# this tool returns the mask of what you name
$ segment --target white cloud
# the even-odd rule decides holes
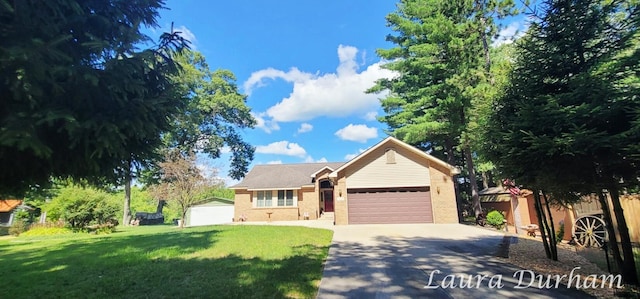
[[[360,113],[364,113],[379,106],[379,98],[385,94],[366,94],[365,91],[373,86],[376,80],[396,76],[393,71],[381,69],[382,61],[369,66],[364,70],[358,72],[359,65],[356,61],[358,49],[351,46],[339,45],[337,52],[340,61],[335,73],[319,74],[306,73],[294,68],[286,72],[270,68],[254,72],[244,84],[244,91],[249,95],[256,87],[266,86],[265,79],[281,79],[293,84],[293,89],[289,97],[283,99],[278,103],[267,109],[266,115],[276,122],[304,121],[322,116],[337,117],[342,117]]]
[[[271,161],[269,161],[265,164],[282,164],[282,161],[280,160],[275,160]]]
[[[302,123],[300,127],[299,129],[298,127],[297,133],[304,133],[309,132],[313,129],[313,125],[312,125],[308,123]]]
[[[231,148],[228,146],[223,146],[220,150],[221,153],[224,154],[231,153]]]
[[[307,156],[304,161],[306,163],[325,163],[329,161],[324,157],[320,158],[321,159],[316,160],[311,156]]]
[[[358,153],[349,154],[345,155],[344,159],[348,161],[351,160],[357,156],[361,153],[362,153],[366,150],[362,149],[360,149],[359,148]]]
[[[279,141],[266,145],[260,145],[256,147],[256,153],[271,154],[276,154],[292,156],[297,156],[302,157],[306,156],[306,150],[296,143],[291,143],[287,141]]]
[[[367,126],[362,124],[358,125],[349,124],[349,125],[339,130],[334,134],[343,140],[354,141],[364,143],[369,139],[378,137],[377,128]]]
[[[276,131],[280,129],[279,125],[275,122],[271,120],[268,120],[264,119],[265,113],[257,113],[251,112],[251,114],[254,118],[256,121],[256,126],[254,127],[261,129],[267,133],[271,133],[272,131]]]
[[[178,27],[174,27],[173,30],[176,32],[180,32],[179,35],[190,42],[190,46],[192,49],[196,49],[197,38],[193,32],[189,30],[186,26],[182,25]]]
[[[293,67],[287,72],[286,72],[272,68],[263,69],[252,73],[247,81],[245,81],[243,85],[244,91],[249,96],[256,87],[261,87],[266,86],[265,79],[269,79],[273,80],[279,78],[284,80],[287,82],[299,83],[300,82],[305,82],[312,79],[318,75],[316,74],[304,73],[297,69],[298,68]]]
[[[197,165],[196,163],[196,167],[200,172],[200,174],[207,178],[218,178],[219,169],[209,163],[198,163]]]
[[[492,40],[492,46],[497,47],[503,44],[508,44],[512,43],[524,35],[528,27],[528,25],[517,22],[512,22],[505,27],[500,30],[497,37]]]
[[[372,112],[368,112],[364,115],[364,119],[368,121],[373,121],[377,120],[377,115],[378,115],[377,111],[370,111]]]

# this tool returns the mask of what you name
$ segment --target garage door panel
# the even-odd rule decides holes
[[[432,223],[433,219],[432,215],[430,195],[428,191],[412,192],[388,192],[348,193],[349,211],[349,224],[384,223]]]

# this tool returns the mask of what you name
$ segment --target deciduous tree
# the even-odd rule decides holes
[[[181,215],[181,229],[185,224],[186,214],[189,207],[200,200],[199,196],[202,192],[215,185],[221,185],[222,182],[203,176],[201,172],[196,165],[196,156],[193,152],[185,154],[179,151],[175,150],[166,155],[164,162],[159,163],[160,169],[160,179],[159,184],[152,186],[150,190],[154,197],[165,200],[170,203],[175,203],[180,207]]]

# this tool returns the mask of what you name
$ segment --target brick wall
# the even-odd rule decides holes
[[[430,167],[430,174],[431,184],[430,188],[433,212],[434,219],[434,223],[459,223],[453,180],[448,174],[448,170],[441,167],[441,166],[432,164]]]
[[[316,190],[316,187],[305,188],[298,191],[298,204],[300,219],[302,219],[305,212],[309,214],[309,219],[317,219],[319,215],[319,197],[315,190]]]
[[[346,189],[346,178],[343,176],[339,178],[338,183],[334,187],[334,217],[336,225],[344,225],[348,224],[348,201]],[[342,192],[342,196],[343,200],[340,200],[340,192]]]
[[[239,190],[235,189],[234,214],[234,221],[238,221],[243,214],[247,219],[247,221],[275,221],[296,220],[301,219],[302,214],[299,212],[298,207],[277,207],[255,208],[253,206],[252,200],[253,192],[246,190]],[[300,196],[299,192],[297,196]]]

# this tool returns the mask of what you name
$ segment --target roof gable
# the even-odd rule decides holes
[[[345,163],[343,162],[337,162],[335,163],[311,163],[289,164],[269,164],[257,165],[253,167],[241,182],[229,188],[232,189],[298,189],[303,186],[312,184],[312,180],[311,175],[320,171],[326,168],[335,169]]]
[[[431,155],[421,151],[414,147],[393,137],[390,136],[360,154],[335,170],[330,174],[330,177],[337,177],[339,172],[349,167],[354,164],[358,161],[366,157],[376,150],[382,147],[396,146],[401,147],[418,155],[419,157],[424,159],[431,163],[438,165],[444,168],[449,170],[449,175],[454,175],[459,174],[459,170],[455,167]]]

